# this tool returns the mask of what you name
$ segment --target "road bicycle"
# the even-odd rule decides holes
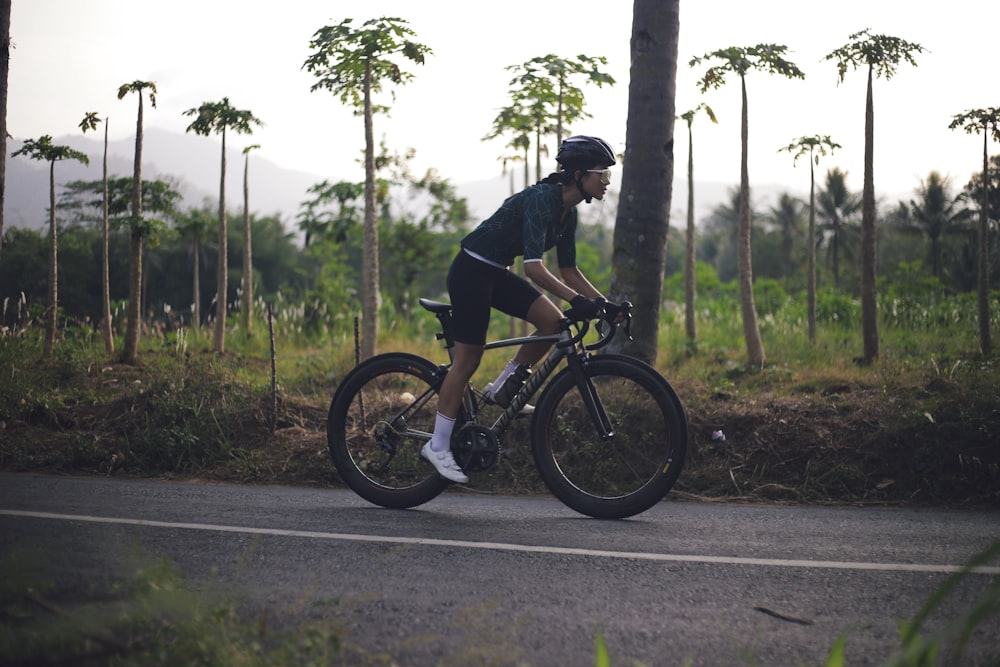
[[[596,320],[597,341],[584,342],[592,323],[563,317],[559,334],[513,338],[486,343],[486,350],[547,341],[554,345],[492,425],[481,423],[486,398],[470,384],[465,393],[451,442],[454,458],[468,475],[487,471],[498,463],[507,429],[537,392],[542,389],[530,419],[531,450],[538,473],[550,492],[572,510],[596,518],[624,518],[644,512],[663,499],[677,481],[685,461],[688,434],[687,419],[681,401],[667,380],[651,366],[631,357],[601,351],[620,328],[630,336],[631,304],[625,303],[616,319],[602,310]],[[421,447],[432,435],[437,407],[437,393],[451,364],[439,365],[417,355],[395,352],[371,357],[350,371],[337,388],[330,407],[327,430],[329,450],[340,477],[357,494],[371,503],[389,508],[410,508],[431,501],[450,485],[419,454]],[[421,306],[436,316],[442,329],[436,338],[443,340],[451,361],[455,357],[451,305],[420,298]],[[565,367],[555,372],[564,359]]]

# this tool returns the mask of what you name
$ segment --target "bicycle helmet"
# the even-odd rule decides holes
[[[614,153],[609,144],[600,138],[584,135],[574,135],[563,141],[556,156],[556,161],[566,169],[586,169],[598,165],[614,166],[616,162]]]

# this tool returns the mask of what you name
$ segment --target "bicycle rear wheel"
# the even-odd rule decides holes
[[[601,355],[588,360],[583,369],[608,417],[614,435],[606,440],[595,425],[571,369],[565,368],[550,382],[537,403],[532,426],[532,451],[540,476],[552,493],[571,509],[594,518],[625,518],[645,511],[661,500],[671,489],[681,473],[687,450],[687,423],[682,404],[667,381],[651,367],[632,358],[619,355]]]
[[[372,503],[389,508],[409,508],[428,502],[442,492],[449,484],[419,455],[420,448],[432,435],[437,407],[437,388],[440,383],[436,366],[426,359],[403,353],[390,353],[371,358],[353,369],[340,384],[331,403],[327,427],[328,445],[334,465],[344,482],[361,497]]]

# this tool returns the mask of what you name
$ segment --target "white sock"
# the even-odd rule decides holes
[[[451,437],[456,420],[445,416],[437,412],[433,435],[431,441],[431,447],[432,451],[439,452],[449,450]]]
[[[493,391],[496,392],[501,388],[506,380],[514,371],[519,365],[512,358],[506,365],[492,385]]]

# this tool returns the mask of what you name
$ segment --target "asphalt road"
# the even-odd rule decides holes
[[[54,583],[63,587],[115,579],[130,567],[138,552],[172,560],[191,582],[221,581],[246,608],[266,608],[272,623],[294,623],[306,614],[341,629],[347,650],[356,657],[393,656],[397,665],[594,665],[594,636],[603,634],[614,665],[770,666],[821,665],[839,634],[847,635],[847,665],[879,665],[898,645],[897,621],[912,617],[931,593],[968,559],[1000,537],[1000,512],[846,507],[756,506],[667,501],[632,520],[600,521],[579,516],[552,499],[484,496],[454,489],[416,511],[383,511],[342,490],[1,474],[0,479],[0,557],[18,553],[43,553]],[[968,610],[1000,568],[996,561],[967,576],[930,621],[932,631]],[[968,665],[1000,660],[1000,619],[993,617],[970,639]]]

